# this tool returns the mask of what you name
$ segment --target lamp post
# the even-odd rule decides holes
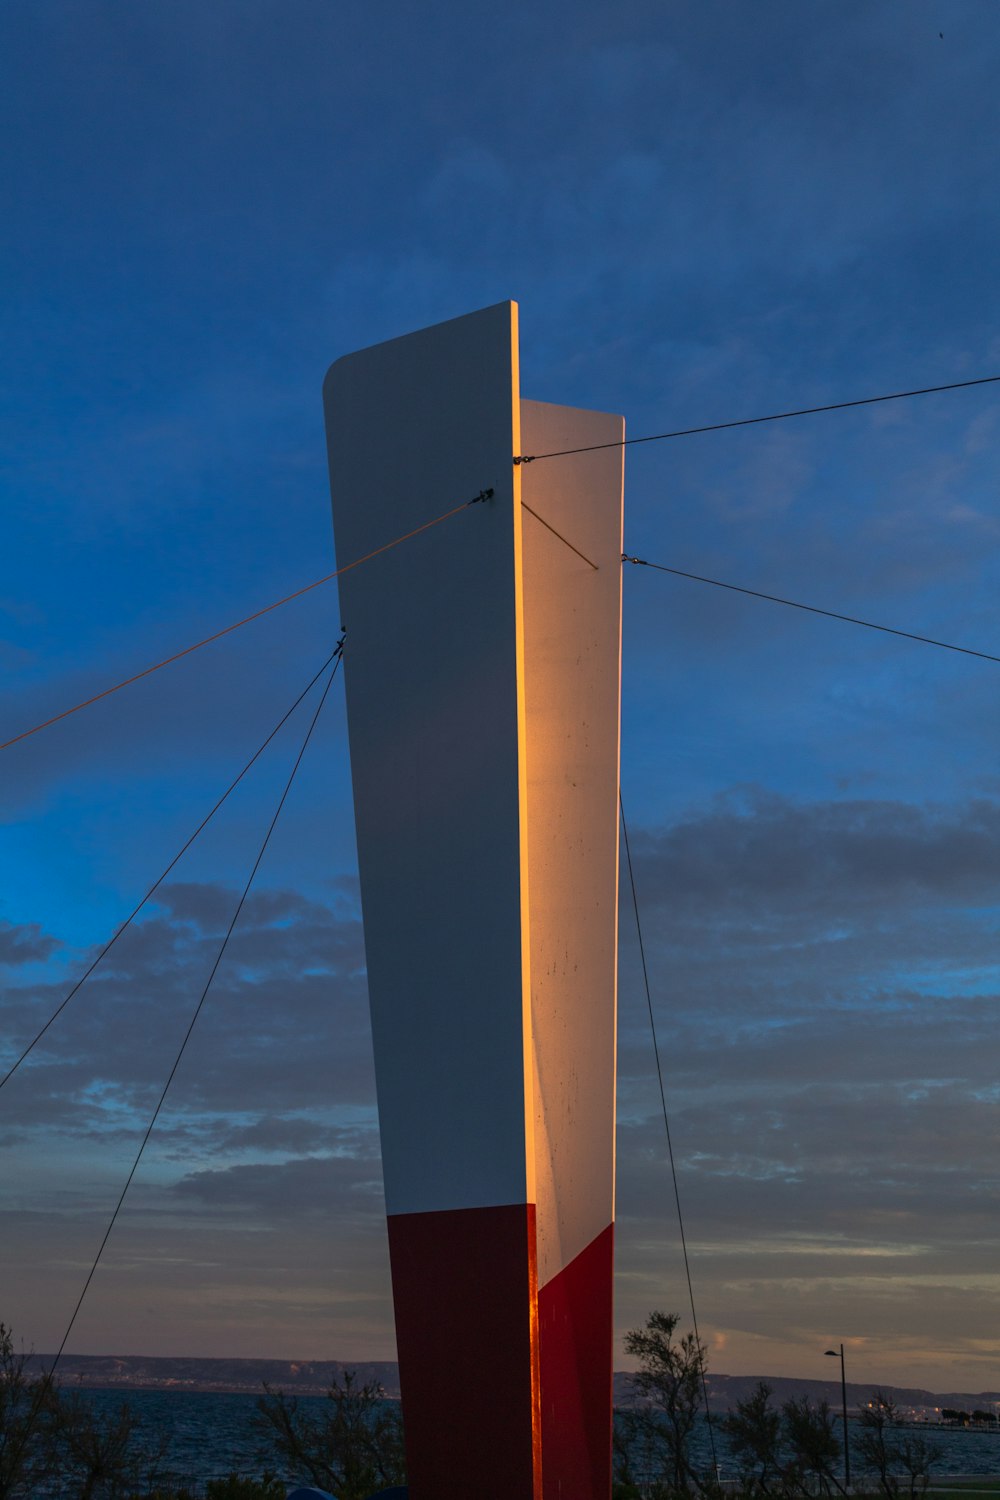
[[[839,1354],[841,1369],[842,1403],[844,1446],[844,1457],[845,1489],[850,1489],[850,1469],[846,1386],[844,1355],[844,1347],[842,1342],[839,1347]],[[830,1349],[824,1352],[826,1356],[837,1357],[837,1350]]]

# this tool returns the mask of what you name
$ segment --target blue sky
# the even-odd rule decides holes
[[[999,373],[996,160],[1000,15],[984,1],[509,4],[502,14],[456,4],[39,0],[0,17],[5,545],[0,560],[3,729],[16,731],[330,570],[333,558],[319,384],[340,353],[512,296],[520,302],[525,395],[625,414],[631,435]],[[999,669],[632,567],[626,571],[623,767],[702,1325],[716,1371],[817,1375],[831,1340],[848,1340],[853,1379],[979,1390],[1000,1387],[995,1256]],[[336,688],[70,1346],[79,1351],[389,1358],[392,1341],[342,700]],[[998,652],[997,388],[988,388],[631,449],[626,463],[626,546],[638,556]],[[5,965],[4,1047],[14,1055],[320,665],[339,626],[335,593],[325,588],[3,754],[0,955]],[[294,722],[0,1099],[0,1162],[7,1208],[0,1315],[38,1349],[55,1346],[297,746]],[[618,1323],[685,1301],[634,941],[623,924]]]

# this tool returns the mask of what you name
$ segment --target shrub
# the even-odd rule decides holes
[[[358,1386],[354,1372],[345,1371],[342,1383],[335,1380],[328,1391],[326,1412],[318,1419],[302,1411],[296,1399],[265,1386],[265,1396],[258,1401],[258,1425],[267,1432],[287,1472],[333,1494],[341,1500],[365,1500],[375,1491],[405,1482],[402,1423],[398,1404],[387,1400],[381,1386],[374,1382]]]

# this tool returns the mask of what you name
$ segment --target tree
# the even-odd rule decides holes
[[[79,1500],[95,1500],[99,1497],[115,1500],[137,1488],[140,1481],[134,1442],[137,1419],[126,1403],[100,1418],[80,1394],[65,1397],[53,1387],[47,1398],[48,1421],[60,1459],[61,1479],[65,1488],[70,1482]]]
[[[633,1422],[634,1412],[617,1412],[612,1431],[613,1471],[612,1500],[658,1500],[662,1487],[655,1483],[651,1490],[650,1485],[644,1482],[643,1476],[648,1466],[647,1455],[642,1451],[641,1435],[635,1430]]]
[[[672,1491],[705,1491],[710,1483],[693,1467],[691,1441],[703,1400],[706,1348],[692,1332],[675,1341],[674,1335],[680,1320],[676,1315],[653,1311],[642,1329],[632,1330],[626,1335],[625,1350],[639,1361],[639,1368],[632,1377],[632,1387],[642,1402],[623,1413],[626,1443],[632,1448],[641,1447],[648,1461],[653,1461]]]
[[[148,1496],[168,1441],[167,1435],[150,1444],[139,1439],[139,1420],[125,1402],[115,1411],[101,1414],[79,1393],[68,1397],[48,1374],[34,1379],[29,1374],[30,1354],[16,1351],[11,1330],[0,1322],[0,1500],[19,1500],[35,1493],[44,1484],[44,1492],[73,1496],[75,1500],[124,1500],[138,1492]]]
[[[861,1431],[856,1443],[857,1453],[865,1470],[876,1476],[880,1490],[889,1497],[895,1496],[897,1486],[891,1471],[894,1454],[892,1431],[898,1420],[895,1403],[879,1389],[875,1389],[868,1405],[860,1408],[859,1415]]]
[[[941,1456],[941,1448],[921,1433],[909,1432],[899,1438],[896,1445],[896,1457],[905,1477],[907,1491],[912,1500],[927,1491],[931,1468],[938,1462]]]
[[[841,1451],[828,1403],[813,1404],[806,1398],[787,1400],[779,1412],[770,1406],[771,1388],[761,1381],[750,1397],[736,1403],[734,1410],[719,1423],[739,1468],[745,1489],[766,1496],[843,1492],[835,1470]]]
[[[29,1353],[16,1351],[11,1330],[0,1321],[0,1500],[27,1493],[32,1477],[39,1464],[47,1436],[40,1412],[43,1396],[43,1383],[28,1374]]]
[[[109,1411],[99,1411],[80,1393],[69,1395],[53,1385],[46,1393],[45,1405],[50,1472],[58,1475],[62,1488],[80,1500],[123,1500],[139,1492],[145,1494],[158,1481],[170,1436],[163,1432],[157,1440],[143,1439],[139,1416],[126,1401]]]
[[[738,1466],[742,1483],[748,1491],[758,1490],[765,1495],[770,1495],[780,1475],[781,1418],[769,1403],[773,1389],[762,1380],[750,1396],[737,1402],[735,1407],[719,1424],[727,1438],[731,1454]]]
[[[827,1495],[836,1490],[844,1492],[836,1471],[841,1458],[841,1446],[836,1434],[833,1416],[826,1400],[814,1404],[806,1397],[785,1401],[782,1410],[782,1442],[787,1458],[786,1475],[787,1481],[808,1493],[818,1492]]]
[[[357,1386],[355,1372],[345,1371],[342,1382],[334,1380],[328,1393],[328,1406],[322,1417],[316,1418],[303,1411],[296,1397],[265,1387],[265,1396],[258,1400],[258,1424],[267,1434],[292,1475],[338,1495],[338,1500],[366,1500],[375,1490],[406,1482],[401,1419],[398,1404],[387,1400],[381,1386],[376,1381]]]
[[[877,1476],[879,1488],[886,1497],[896,1497],[903,1487],[912,1499],[927,1489],[930,1471],[940,1457],[940,1448],[923,1436],[899,1431],[901,1424],[895,1403],[880,1390],[875,1390],[867,1407],[862,1407],[859,1414],[861,1431],[855,1446],[862,1463],[867,1471]]]

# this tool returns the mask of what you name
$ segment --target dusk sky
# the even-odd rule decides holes
[[[331,571],[334,560],[320,389],[327,366],[345,352],[512,297],[520,303],[522,394],[625,415],[630,436],[1000,374],[1000,9],[990,0],[559,0],[488,7],[447,0],[30,0],[1,11],[3,538],[0,560],[1,740]],[[1000,667],[639,568],[625,567],[622,772],[701,1328],[715,1372],[830,1377],[823,1350],[844,1341],[851,1381],[974,1391],[1000,1388],[998,991],[1000,987]],[[68,1347],[73,1352],[389,1359],[394,1347],[342,685],[337,681]],[[1000,654],[999,386],[989,386],[628,449],[625,548],[660,563]],[[2,1073],[322,664],[340,629],[332,584],[0,754]],[[301,710],[0,1096],[0,1317],[38,1351],[57,1346],[308,723]],[[656,1308],[688,1308],[631,907],[622,899],[616,1324],[621,1335]]]

